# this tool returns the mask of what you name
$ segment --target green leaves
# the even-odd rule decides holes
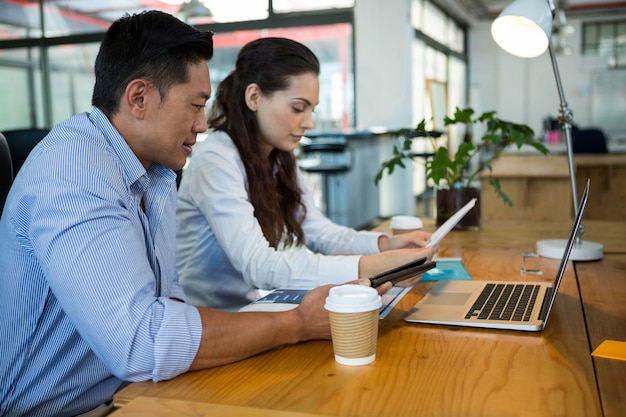
[[[378,185],[386,169],[388,175],[392,175],[396,166],[403,168],[407,168],[403,161],[405,159],[411,159],[410,154],[398,150],[397,146],[394,146],[393,151],[393,157],[383,162],[374,180],[375,184]],[[409,143],[409,150],[410,148],[410,141]]]
[[[389,175],[393,174],[395,167],[407,168],[403,161],[412,159],[411,153],[412,139],[412,135],[419,132],[427,136],[430,136],[426,130],[426,122],[424,118],[416,127],[415,129],[411,129],[403,128],[390,133],[392,135],[401,138],[402,149],[400,150],[396,144],[393,148],[392,157],[382,163],[378,172],[374,179],[375,186],[376,184],[377,186],[386,170]]]
[[[513,205],[512,201],[501,189],[499,180],[492,176],[492,162],[499,158],[506,147],[513,146],[519,149],[526,145],[534,148],[545,156],[549,150],[540,142],[536,140],[534,132],[529,126],[515,123],[497,118],[495,111],[485,112],[474,119],[474,110],[470,108],[461,109],[457,107],[452,118],[445,116],[444,121],[445,126],[460,124],[465,124],[469,132],[474,132],[474,125],[485,124],[485,132],[479,141],[474,138],[468,142],[462,142],[455,152],[450,152],[447,147],[441,146],[436,149],[434,157],[426,162],[426,176],[438,186],[460,184],[467,187],[474,181],[478,179],[481,173],[485,173],[489,183],[506,204]],[[385,172],[391,175],[396,167],[407,168],[403,161],[412,159],[411,152],[412,140],[418,133],[422,136],[432,137],[431,132],[426,131],[426,122],[424,118],[414,129],[400,129],[391,133],[402,139],[401,149],[394,145],[392,157],[382,163],[374,181],[378,184]]]

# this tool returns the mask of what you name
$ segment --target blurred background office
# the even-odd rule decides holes
[[[159,9],[176,15],[200,29],[215,31],[215,54],[210,66],[213,89],[232,70],[239,47],[259,36],[285,36],[304,42],[321,60],[320,103],[315,113],[316,132],[377,132],[377,140],[351,143],[352,159],[370,158],[366,172],[352,163],[350,176],[366,176],[361,195],[371,192],[375,166],[390,151],[379,134],[398,128],[415,126],[423,117],[431,121],[428,129],[443,130],[443,115],[452,113],[455,107],[471,106],[478,112],[496,110],[501,118],[530,125],[538,135],[547,135],[545,119],[557,117],[558,97],[548,57],[529,59],[516,58],[498,49],[490,35],[490,23],[509,2],[495,0],[93,0],[1,0],[0,7],[0,129],[9,141],[10,131],[33,129],[33,140],[56,123],[76,113],[89,110],[93,81],[93,64],[101,38],[111,22],[123,15],[147,9]],[[599,128],[606,137],[607,151],[616,152],[626,148],[626,6],[625,0],[557,0],[554,35],[564,87],[578,128]],[[427,188],[421,166],[393,182],[413,191],[404,196],[378,195],[378,213],[365,213],[358,223],[375,214],[389,215],[408,210],[414,198]],[[440,138],[453,148],[467,132],[447,129]],[[417,142],[415,152],[428,153],[429,141]],[[554,151],[562,151],[557,138]]]

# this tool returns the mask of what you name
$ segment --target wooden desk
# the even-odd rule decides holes
[[[587,218],[622,221],[626,220],[626,154],[615,154],[593,155],[577,154],[573,157],[576,168],[576,181],[580,196],[588,178],[591,182],[590,195],[585,214]]]
[[[297,413],[247,407],[187,401],[149,397],[137,397],[122,407],[110,414],[111,417],[316,417],[315,415],[307,413]]]
[[[451,232],[441,244],[448,251],[452,250],[458,257],[462,256],[467,247],[491,248],[515,248],[527,251],[534,251],[537,240],[548,239],[567,239],[572,222],[565,220],[546,222],[514,222],[502,220],[498,221],[483,221],[480,232]],[[626,219],[620,222],[614,221],[590,220],[582,219],[586,230],[582,239],[602,243],[606,254],[626,254]],[[424,230],[435,231],[435,223],[433,219],[423,219],[424,225]],[[389,229],[385,223],[375,230],[389,232]]]
[[[613,221],[589,220],[584,222],[586,230],[585,239],[598,242],[603,244],[605,254],[603,260],[590,262],[577,262],[575,266],[576,275],[581,295],[590,352],[606,339],[626,341],[626,221]],[[442,253],[446,256],[464,256],[467,247],[494,248],[518,248],[525,251],[532,251],[538,239],[565,238],[569,230],[570,224],[563,222],[537,223],[529,224],[521,222],[491,221],[484,224],[479,232],[453,232],[447,236],[443,242]],[[605,416],[621,416],[626,402],[626,362],[597,358],[593,358],[597,381]],[[424,228],[431,231],[435,228],[433,220],[425,219]],[[383,223],[378,230],[388,231],[387,225]]]
[[[576,263],[575,268],[583,304],[591,352],[595,350],[600,343],[606,339],[626,341],[626,254],[609,255],[601,261]],[[594,366],[604,412],[606,416],[617,416],[624,415],[626,404],[626,362],[600,358],[593,358]]]
[[[571,182],[566,155],[515,155],[507,154],[495,161],[493,165],[493,175],[500,179],[501,188],[514,202],[513,207],[507,206],[487,183],[483,185],[482,200],[482,215],[484,220],[556,221],[573,216],[573,202],[571,194]],[[579,197],[588,179],[591,181],[590,195],[585,214],[585,219],[620,221],[626,220],[626,154],[574,154],[574,161]]]
[[[481,214],[484,221],[498,220],[539,221],[553,221],[570,217],[573,206],[568,164],[566,157],[558,155],[505,155],[495,161],[492,165],[492,175],[499,179],[502,191],[515,203],[512,207],[505,204],[488,183],[484,182],[482,186],[481,199]]]
[[[316,341],[282,348],[227,366],[185,374],[169,381],[133,383],[118,393],[113,400],[119,407],[140,396],[262,409],[336,416],[586,416],[620,416],[626,396],[626,374],[622,362],[591,358],[590,351],[607,337],[626,341],[623,272],[626,256],[616,255],[594,263],[575,264],[580,276],[578,284],[573,265],[568,266],[549,324],[543,332],[537,333],[458,328],[451,326],[408,324],[402,318],[433,284],[424,282],[417,284],[381,323],[376,361],[366,367],[345,367],[334,361],[331,341]],[[476,279],[498,279],[506,276],[516,279],[551,280],[559,261],[540,258],[543,276],[520,275],[521,250],[544,236],[548,229],[545,225],[511,225],[486,226],[479,232],[453,232],[443,240],[440,256],[462,256],[469,272]],[[597,290],[597,281],[607,281],[609,276],[613,285],[608,294]],[[605,228],[623,237],[626,227],[624,223]],[[624,250],[617,241],[603,244],[619,250]],[[566,229],[550,232],[559,237],[567,233]]]

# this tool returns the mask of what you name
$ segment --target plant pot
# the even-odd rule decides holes
[[[459,222],[454,228],[458,230],[479,230],[481,217],[480,206],[480,183],[470,185],[470,187],[456,186],[452,188],[436,188],[436,225],[440,226],[451,217],[467,203],[473,198],[477,198],[476,204]]]

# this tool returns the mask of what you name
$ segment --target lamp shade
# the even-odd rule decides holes
[[[212,15],[210,9],[203,4],[198,0],[191,0],[183,4],[183,5],[179,11],[179,15],[180,14],[187,18],[192,17],[211,17]]]
[[[548,47],[549,41],[551,35],[553,15],[550,5],[547,0],[516,0],[505,8],[493,22],[491,28],[492,37],[499,47],[514,55],[525,58],[535,57],[544,53]]]

